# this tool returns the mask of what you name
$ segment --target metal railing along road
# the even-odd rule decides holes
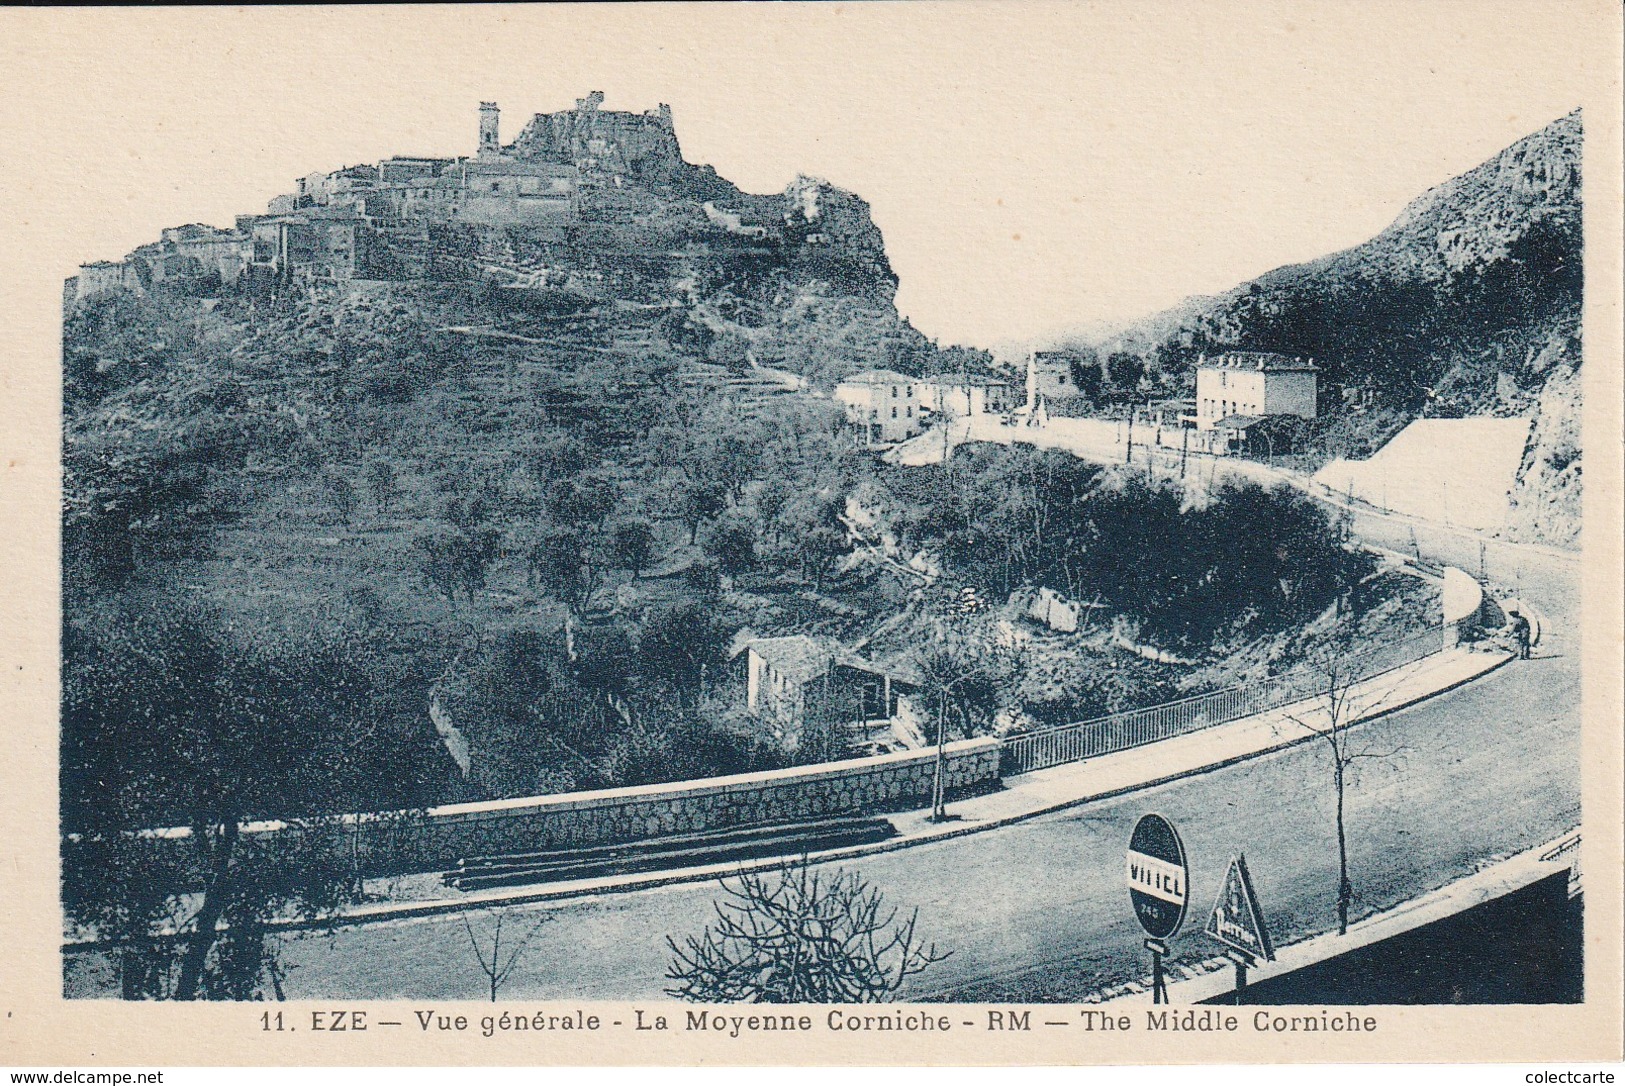
[[[1361,653],[1340,657],[1333,667],[1304,666],[1272,677],[1145,708],[1123,711],[1098,718],[1005,736],[1002,747],[1001,774],[1007,776],[1063,764],[1177,737],[1326,694],[1329,688],[1368,679],[1420,661],[1441,651],[1446,643],[1446,628],[1434,626],[1420,633]]]

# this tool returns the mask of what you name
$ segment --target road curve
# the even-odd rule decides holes
[[[1179,824],[1191,859],[1192,923],[1171,942],[1175,966],[1212,956],[1217,948],[1197,932],[1231,855],[1244,850],[1278,944],[1326,931],[1334,922],[1335,855],[1329,761],[1312,742],[1155,788],[983,833],[864,858],[851,864],[897,905],[919,911],[919,930],[952,955],[911,982],[906,998],[1073,1000],[1146,973],[1145,953],[1123,887],[1123,849],[1134,820],[1147,811],[1158,810]],[[1351,866],[1358,915],[1389,907],[1467,875],[1480,865],[1552,838],[1579,822],[1580,693],[1578,560],[1545,550],[1479,540],[1461,533],[1364,511],[1353,514],[1353,531],[1365,541],[1479,571],[1542,609],[1544,635],[1532,661],[1513,663],[1463,687],[1364,727],[1374,748],[1401,750],[1385,761],[1364,763],[1349,795]],[[670,953],[665,938],[699,931],[711,917],[717,885],[698,883],[507,909],[505,934],[542,924],[501,993],[510,999],[623,1000],[659,998]],[[483,998],[486,986],[460,915],[444,915],[285,937],[282,948],[288,998]],[[66,963],[68,993],[105,992],[110,978],[99,954],[75,954]],[[478,912],[468,918],[478,932],[492,921]]]
[[[1145,791],[980,834],[866,858],[854,865],[896,905],[919,909],[920,930],[953,955],[916,979],[904,994],[912,998],[1071,1000],[1145,973],[1145,956],[1122,883],[1123,847],[1135,818],[1153,809],[1179,824],[1191,857],[1193,917],[1212,900],[1231,854],[1245,851],[1277,941],[1287,943],[1325,930],[1333,924],[1334,852],[1329,764],[1316,744],[1307,744]],[[1534,657],[1367,727],[1374,746],[1404,748],[1398,756],[1364,766],[1348,798],[1352,872],[1358,914],[1383,909],[1459,878],[1483,863],[1547,840],[1578,822],[1580,717],[1577,562],[1551,553],[1492,542],[1483,549],[1484,572],[1542,608],[1546,634]],[[533,917],[543,925],[501,994],[514,999],[648,999],[663,994],[667,936],[699,931],[709,918],[718,888],[708,882],[510,909],[506,927]],[[289,998],[478,998],[485,985],[459,915],[360,926],[288,939],[283,949]],[[1468,537],[1360,512],[1353,530],[1371,542],[1401,550],[1416,546],[1426,557],[1478,571],[1479,543]],[[1216,950],[1192,925],[1172,942],[1175,963],[1208,958]],[[476,930],[490,918],[473,915]]]

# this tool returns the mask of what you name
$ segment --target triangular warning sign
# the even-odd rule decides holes
[[[1238,855],[1231,864],[1205,929],[1205,934],[1255,959],[1274,960],[1274,951],[1257,897],[1249,875],[1244,855]]]

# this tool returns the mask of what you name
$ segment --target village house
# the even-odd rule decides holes
[[[256,271],[277,280],[285,280],[296,274],[304,278],[344,281],[356,278],[365,258],[365,220],[354,207],[345,205],[310,208],[293,214],[261,217],[252,227],[252,262]]]
[[[1204,356],[1198,364],[1194,423],[1198,431],[1224,431],[1233,437],[1245,437],[1246,431],[1265,417],[1286,415],[1309,419],[1316,418],[1318,370],[1313,362],[1274,353],[1260,352],[1230,352],[1209,360]]]
[[[1028,382],[1030,398],[1050,400],[1079,396],[1082,392],[1074,380],[1072,366],[1076,356],[1073,352],[1064,350],[1034,351],[1029,358]]]
[[[742,659],[746,712],[773,725],[792,749],[809,722],[822,714],[831,723],[844,727],[855,741],[919,745],[922,741],[917,715],[909,697],[919,689],[918,681],[898,668],[886,668],[827,639],[803,635],[749,639],[736,649],[735,659]]]
[[[74,300],[82,300],[114,290],[140,291],[142,286],[133,263],[127,261],[95,261],[80,265],[79,274],[72,280]]]
[[[110,290],[146,291],[161,286],[214,287],[236,283],[252,261],[252,239],[248,233],[239,229],[222,229],[198,223],[162,229],[160,240],[137,248],[120,261],[97,261],[81,265],[75,284],[75,299],[82,300]]]
[[[834,398],[844,405],[848,419],[857,427],[865,444],[896,443],[923,433],[918,390],[919,379],[889,370],[871,370],[855,374],[839,383],[834,390]]]
[[[171,278],[186,277],[201,280],[217,277],[221,285],[231,285],[242,275],[250,261],[251,241],[246,233],[236,230],[226,230],[199,224],[190,225],[162,230],[161,244],[167,249],[167,270]]]
[[[326,173],[317,172],[296,181],[295,208],[328,205],[334,203],[357,203],[378,187],[380,168],[370,164],[361,164]]]
[[[1013,386],[994,378],[978,375],[956,375],[944,374],[919,380],[916,386],[918,407],[936,417],[962,417],[974,415],[1007,413],[1017,406],[1017,397]]]

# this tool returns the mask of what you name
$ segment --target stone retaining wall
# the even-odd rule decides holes
[[[244,845],[277,851],[291,836],[318,832],[364,875],[443,870],[465,857],[588,847],[758,824],[917,808],[930,803],[935,753],[924,749],[804,767],[657,785],[443,806],[417,814],[350,815],[310,831],[274,821],[243,826]],[[945,752],[946,787],[953,793],[982,789],[999,782],[1000,742],[993,737],[949,743]],[[179,828],[147,832],[145,836],[184,867],[190,867],[190,830]]]

